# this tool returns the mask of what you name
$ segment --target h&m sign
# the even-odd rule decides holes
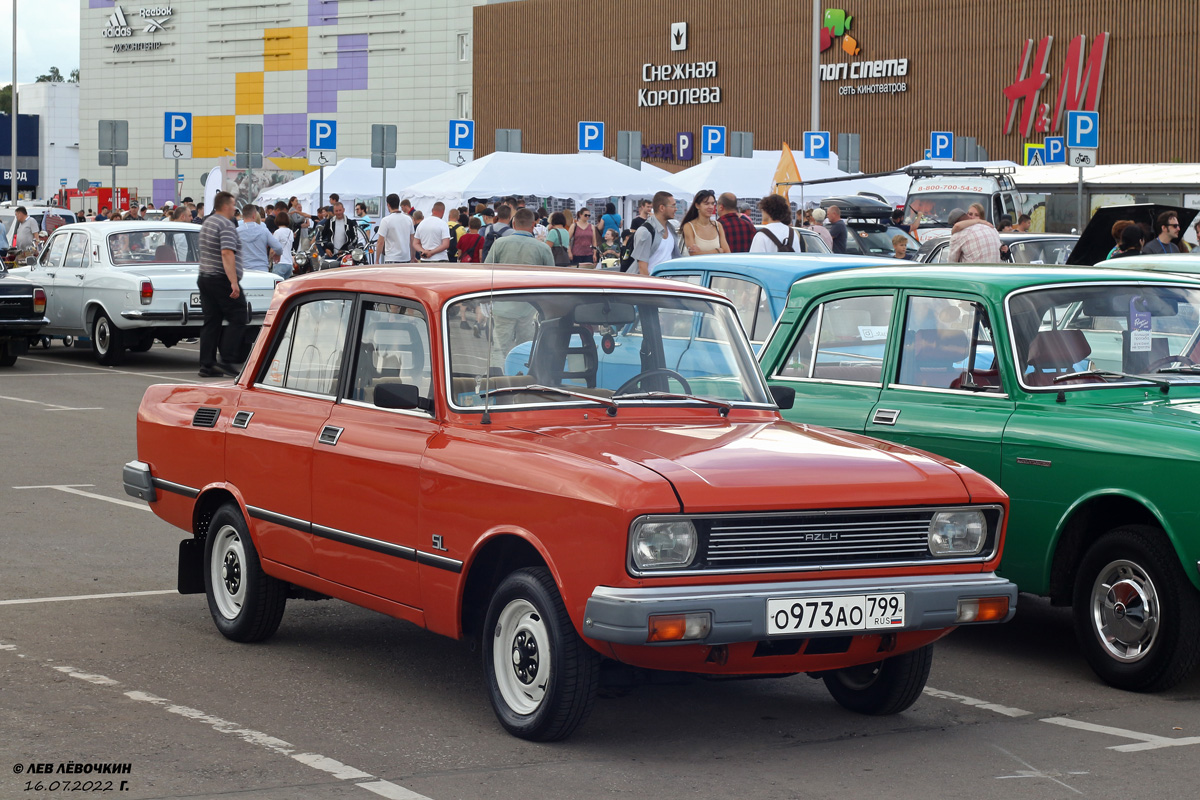
[[[1097,35],[1085,57],[1086,36],[1080,35],[1070,41],[1062,70],[1056,101],[1052,111],[1050,104],[1040,102],[1040,93],[1051,78],[1047,68],[1054,36],[1047,36],[1038,41],[1030,39],[1023,44],[1016,80],[1002,90],[1008,104],[1002,129],[1006,135],[1015,131],[1027,139],[1032,132],[1053,133],[1060,131],[1068,111],[1098,111],[1110,34],[1106,32]]]

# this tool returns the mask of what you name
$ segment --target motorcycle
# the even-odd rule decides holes
[[[293,267],[295,276],[311,272],[335,268],[362,265],[367,264],[367,252],[361,248],[354,248],[343,253],[330,256],[320,253],[316,247],[307,252],[297,252],[293,258]]]

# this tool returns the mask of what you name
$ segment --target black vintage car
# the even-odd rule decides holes
[[[46,313],[47,295],[42,287],[26,279],[9,275],[0,262],[0,367],[12,366],[19,356],[27,352],[30,341],[37,338],[41,329],[49,323]],[[10,255],[1,252],[0,257]]]

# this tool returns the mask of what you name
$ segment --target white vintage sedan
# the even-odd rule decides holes
[[[111,366],[121,363],[127,350],[140,353],[149,350],[156,338],[169,348],[184,338],[197,337],[203,320],[197,286],[199,225],[185,223],[121,221],[71,224],[56,229],[35,264],[11,271],[35,280],[46,289],[49,324],[41,334],[89,340],[98,363]],[[249,305],[248,342],[257,335],[280,277],[267,272],[246,271],[241,284]]]

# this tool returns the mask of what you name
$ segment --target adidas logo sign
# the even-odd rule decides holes
[[[122,10],[118,4],[114,9],[113,13],[109,17],[106,25],[102,30],[102,35],[107,38],[115,38],[128,37],[133,35],[133,30],[128,25]]]

